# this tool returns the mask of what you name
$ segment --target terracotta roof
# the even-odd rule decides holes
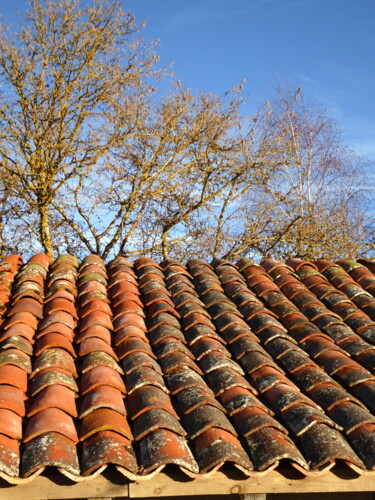
[[[0,335],[0,476],[11,484],[31,480],[47,467],[55,468],[74,481],[93,478],[112,465],[128,479],[150,478],[172,463],[190,477],[202,476],[229,465],[240,470],[244,477],[267,473],[283,462],[297,469],[303,476],[322,474],[341,461],[358,474],[370,474],[375,468],[375,263],[369,261],[309,262],[291,258],[286,264],[267,259],[259,265],[244,258],[235,264],[217,259],[210,264],[195,259],[184,265],[172,259],[158,263],[149,258],[138,258],[133,264],[121,256],[106,264],[97,256],[90,255],[81,260],[65,254],[53,262],[40,253],[23,265],[21,258],[12,254],[0,263],[1,330]]]

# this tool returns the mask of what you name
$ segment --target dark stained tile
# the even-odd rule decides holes
[[[149,367],[153,370],[160,375],[162,375],[162,371],[160,365],[151,357],[145,353],[140,352],[138,353],[133,353],[132,356],[127,356],[122,360],[121,365],[127,377],[129,375],[136,370],[141,366]]]
[[[329,413],[333,419],[341,425],[347,434],[349,434],[359,427],[363,425],[371,424],[375,425],[375,418],[366,410],[360,406],[356,404],[352,404],[351,402],[344,402],[333,407]]]
[[[29,374],[31,373],[31,364],[29,356],[23,352],[13,348],[13,349],[10,348],[0,353],[0,366],[13,365],[20,368],[24,370]]]
[[[244,354],[240,359],[245,371],[250,375],[258,370],[263,367],[271,367],[283,374],[283,370],[267,355],[258,351],[249,351]]]
[[[262,403],[260,400],[255,397],[250,390],[245,388],[236,386],[228,389],[220,395],[220,399],[229,415],[232,417],[234,415],[238,412],[246,408],[255,407],[259,408],[263,410],[273,416],[273,411]]]
[[[197,459],[202,474],[210,471],[219,469],[226,462],[232,463],[238,468],[249,476],[253,468],[253,466],[248,455],[244,451],[237,438],[231,433],[219,428],[214,427],[205,431],[194,439],[194,443]]]
[[[140,366],[126,376],[126,384],[127,394],[129,395],[138,389],[145,386],[153,386],[157,387],[161,389],[168,394],[169,392],[165,384],[162,376],[149,366]]]
[[[9,337],[2,341],[0,345],[2,350],[3,349],[10,349],[15,348],[24,353],[30,356],[33,354],[33,347],[31,342],[22,336],[15,335]]]
[[[48,370],[52,368],[56,368],[73,376],[77,379],[77,372],[73,357],[66,351],[62,349],[49,348],[36,357],[33,366],[33,370],[31,374],[30,379],[32,379],[38,373],[44,370]]]
[[[334,408],[335,406],[344,402],[351,401],[355,403],[360,405],[361,403],[355,398],[341,388],[328,382],[325,384],[321,384],[316,387],[312,388],[309,393],[314,400],[323,408],[328,411]]]
[[[129,480],[136,480],[139,474],[150,477],[169,464],[177,465],[189,475],[206,474],[230,463],[248,475],[267,472],[285,460],[304,473],[328,469],[340,460],[361,469],[374,470],[375,422],[371,411],[375,410],[374,346],[375,324],[375,275],[361,263],[345,260],[341,266],[324,260],[314,264],[295,258],[285,264],[267,259],[262,267],[244,258],[237,265],[215,258],[210,265],[199,260],[188,262],[188,267],[169,259],[159,265],[151,258],[140,258],[133,264],[121,256],[106,264],[95,254],[80,261],[72,256],[61,256],[53,263],[42,253],[23,266],[18,256],[0,263],[0,413],[4,429],[0,435],[0,473],[11,482],[40,472],[46,467],[56,467],[73,480],[98,473],[113,464]],[[80,429],[80,445],[76,448],[76,429]],[[22,426],[26,432],[21,449]]]
[[[174,464],[187,471],[194,474],[199,474],[199,468],[190,450],[184,437],[180,436],[172,431],[164,429],[160,429],[147,435],[140,443],[140,453],[141,473],[146,475],[156,470],[160,470],[168,464]]]
[[[133,420],[143,413],[151,409],[162,409],[169,412],[173,416],[178,419],[178,417],[172,405],[169,396],[164,391],[157,387],[153,386],[144,386],[135,391],[128,397],[127,404],[129,415],[129,417]]]
[[[303,456],[290,439],[281,431],[272,427],[266,427],[250,435],[247,439],[250,456],[257,470],[263,471],[277,467],[281,460],[289,460],[292,464],[296,464],[303,469],[308,470],[309,466]]]
[[[182,367],[182,369],[172,373],[166,379],[168,382],[168,386],[170,390],[172,395],[175,395],[181,391],[185,389],[196,387],[205,391],[207,390],[207,386],[200,375],[196,372],[186,366],[187,367]],[[208,391],[213,395],[212,391]]]
[[[185,337],[184,337],[179,328],[179,327],[168,324],[163,323],[158,326],[156,326],[153,330],[148,332],[149,333],[149,337],[151,344],[155,347],[163,343],[169,339],[175,339],[181,341],[182,343],[186,343]]]
[[[31,380],[30,391],[31,396],[33,397],[41,391],[47,387],[56,384],[64,386],[70,389],[75,392],[78,392],[78,388],[75,380],[73,376],[63,372],[53,369],[49,370],[44,370],[39,373]]]
[[[335,463],[336,460],[342,460],[355,465],[360,468],[364,468],[364,464],[337,430],[333,429],[322,423],[313,426],[302,435],[300,439],[302,451],[309,462],[312,469],[318,469],[323,468]]]
[[[291,381],[283,374],[279,368],[275,368],[271,366],[267,365],[266,366],[262,366],[251,372],[251,377],[260,394],[265,392],[276,385],[283,384],[290,385],[291,387],[295,387],[292,381]]]
[[[193,354],[195,358],[199,361],[204,357],[211,354],[221,354],[227,357],[230,357],[230,353],[227,350],[222,343],[209,337],[204,337],[199,339],[191,345],[192,354]]]
[[[361,402],[365,401],[367,406],[371,411],[375,412],[375,381],[366,381],[368,382],[361,383],[353,387],[353,392],[359,399],[360,397]]]
[[[55,466],[73,476],[79,476],[80,472],[76,447],[74,442],[67,437],[59,433],[53,432],[49,432],[38,436],[26,443],[22,457],[21,464],[21,473],[25,478],[37,471],[43,470],[48,466]]]
[[[220,396],[223,392],[231,388],[236,387],[241,387],[250,390],[253,394],[257,394],[256,389],[252,387],[246,379],[235,371],[228,368],[223,368],[210,372],[208,375],[208,379],[213,390],[216,396]]]
[[[205,325],[200,324],[190,328],[183,333],[185,333],[185,337],[190,346],[193,346],[197,342],[202,339],[208,338],[209,339],[214,339],[223,344],[226,344],[226,341],[212,328]]]
[[[181,352],[176,352],[165,357],[161,358],[160,363],[164,374],[167,376],[177,370],[180,370],[181,367],[186,366],[195,371],[199,374],[203,376],[203,373],[199,366],[188,356]]]
[[[194,348],[192,348],[192,352],[187,348],[185,344],[177,340],[173,339],[167,339],[163,344],[163,342],[159,343],[155,350],[159,359],[160,360],[165,357],[171,354],[180,352],[194,360],[195,358],[199,359]],[[197,350],[200,344],[200,343],[197,342],[195,345]],[[215,343],[219,345],[221,349],[224,349],[222,345],[214,341]]]
[[[231,433],[235,436],[238,436],[234,428],[221,410],[211,405],[201,405],[196,408],[184,416],[184,424],[188,432],[190,438],[193,439],[201,434],[205,431],[214,427],[223,429],[226,431]]]
[[[93,351],[84,356],[82,360],[81,367],[81,373],[83,374],[92,369],[99,366],[105,366],[110,368],[123,375],[123,371],[116,361],[111,355],[104,351]]]
[[[201,389],[197,387],[192,387],[183,390],[177,393],[178,408],[180,413],[187,414],[199,407],[203,405],[210,405],[216,408],[225,413],[226,411],[224,407],[209,393],[205,390]]]
[[[306,403],[298,403],[283,411],[282,416],[283,419],[286,423],[289,429],[291,429],[296,436],[300,436],[309,430],[309,429],[318,424],[323,423],[338,430],[343,430],[343,428],[337,424],[331,419],[325,415],[323,411],[318,410]]]
[[[181,436],[185,436],[188,434],[177,419],[172,416],[169,412],[159,408],[151,409],[137,417],[134,421],[134,438],[139,441],[149,434],[160,429],[165,429]]]
[[[100,468],[108,464],[114,464],[133,474],[137,474],[138,467],[134,452],[131,446],[129,439],[116,432],[110,431],[100,431],[87,438],[82,444],[82,475],[87,476],[91,474]]]
[[[375,469],[375,424],[365,424],[358,427],[350,433],[351,443],[353,447],[356,452],[364,462],[368,469],[373,470]]]
[[[150,346],[148,342],[147,342],[142,339],[131,337],[126,337],[121,343],[117,344],[117,353],[120,359],[122,359],[125,357],[137,352],[142,352],[147,354],[153,358],[157,359]]]
[[[267,390],[265,395],[267,399],[274,407],[276,409],[282,412],[289,409],[295,405],[299,405],[304,403],[311,406],[315,406],[315,408],[322,409],[312,401],[312,400],[308,398],[299,390],[288,385],[280,383],[274,386]]]

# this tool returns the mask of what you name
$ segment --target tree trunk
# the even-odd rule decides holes
[[[162,247],[163,257],[164,259],[168,259],[169,257],[168,253],[167,236],[168,230],[164,229],[163,228],[162,239]]]
[[[39,229],[40,241],[47,256],[53,259],[53,251],[51,234],[50,230],[50,226],[49,209],[48,205],[43,205],[39,207],[39,218],[40,216],[39,225]]]

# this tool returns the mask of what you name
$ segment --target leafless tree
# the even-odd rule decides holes
[[[87,175],[124,136],[133,132],[135,115],[132,110],[133,97],[141,94],[145,97],[149,89],[146,82],[155,60],[154,54],[142,48],[133,17],[123,11],[119,4],[98,0],[94,0],[89,7],[81,8],[78,0],[33,0],[29,11],[15,32],[2,26],[0,30],[0,159],[2,171],[7,180],[11,198],[27,208],[32,218],[37,216],[37,227],[30,221],[45,252],[51,255],[57,244],[55,235],[60,219],[53,209],[60,195],[73,182]]]
[[[262,148],[254,155],[251,138],[252,129],[243,125],[240,112],[242,98],[240,88],[235,88],[222,98],[209,94],[194,94],[177,83],[171,91],[162,97],[156,105],[138,107],[137,133],[128,136],[113,148],[107,160],[96,167],[94,180],[80,179],[72,190],[75,200],[74,206],[59,204],[56,208],[89,249],[107,257],[109,253],[118,251],[130,255],[144,253],[167,256],[170,252],[181,257],[191,255],[195,241],[203,241],[206,230],[205,221],[213,206],[230,189],[245,191],[252,185],[262,183],[268,174],[270,165],[265,159],[269,154],[270,133],[264,134]]]
[[[242,86],[236,87],[223,96],[193,92],[174,81],[161,95],[157,87],[162,70],[157,70],[154,46],[144,46],[133,16],[111,1],[93,0],[84,8],[78,0],[34,0],[17,30],[0,27],[0,253],[11,251],[35,251],[39,245],[49,255],[61,251],[97,253],[104,258],[119,253],[131,256],[147,254],[157,257],[225,256],[234,259],[242,255],[284,257],[293,253],[305,257],[340,257],[362,253],[372,247],[366,222],[365,181],[361,162],[342,142],[337,124],[324,108],[306,101],[302,89],[278,88],[275,96],[250,116],[244,118]]]
[[[215,252],[231,259],[242,255],[284,257],[298,255],[304,258],[317,258],[323,256],[332,259],[363,254],[371,250],[368,205],[368,195],[369,182],[365,173],[365,161],[357,156],[343,143],[339,125],[324,106],[316,102],[306,100],[300,87],[296,92],[287,87],[278,86],[274,97],[268,103],[269,110],[260,126],[273,131],[272,173],[264,184],[254,186],[234,201],[229,195],[221,200],[220,220],[215,224]]]

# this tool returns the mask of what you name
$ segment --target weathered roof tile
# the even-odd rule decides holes
[[[111,464],[132,481],[142,476],[151,477],[170,463],[192,476],[209,473],[229,463],[248,475],[264,474],[285,460],[305,474],[328,469],[339,460],[367,473],[375,469],[375,375],[375,266],[370,263],[343,260],[338,263],[321,260],[314,263],[292,258],[285,264],[267,258],[260,265],[243,258],[237,265],[217,258],[210,264],[196,259],[186,265],[169,259],[159,265],[151,258],[138,258],[133,264],[121,256],[106,265],[101,258],[93,254],[80,261],[72,256],[61,256],[53,262],[41,253],[24,265],[17,255],[0,262],[0,415],[2,423],[0,438],[0,474],[12,483],[40,473],[47,467],[55,467],[75,481],[98,474]]]

